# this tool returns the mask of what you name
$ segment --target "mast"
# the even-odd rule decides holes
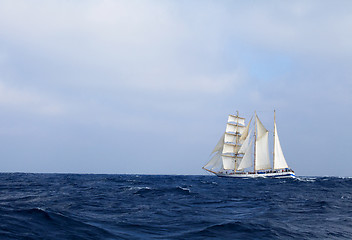
[[[238,122],[239,112],[237,111],[236,110],[237,114],[237,118],[236,125],[237,123],[236,132],[236,137],[235,135],[236,140],[235,143],[237,147],[238,143]],[[238,155],[238,151],[236,154],[235,152],[235,165],[234,172],[236,172],[237,168]]]
[[[238,163],[235,161],[241,158],[237,155],[240,146],[239,143],[240,143],[239,139],[240,133],[244,131],[246,129],[245,124],[245,118],[239,117],[237,111],[237,116],[235,115],[230,114],[227,121],[226,128],[224,136],[222,154],[223,165],[225,170],[230,170],[234,171],[238,167]]]
[[[275,159],[273,168],[276,169],[281,169],[288,168],[288,166],[282,150],[278,135],[276,123],[276,119],[275,112],[274,113],[274,149]]]
[[[274,170],[275,162],[275,133],[276,123],[275,125],[276,121],[276,113],[274,108],[274,124],[273,139],[273,165],[272,170]]]
[[[256,134],[257,120],[255,120],[254,135],[254,172],[256,172]],[[256,113],[255,111],[255,116],[257,116]]]

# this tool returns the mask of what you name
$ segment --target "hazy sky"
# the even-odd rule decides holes
[[[201,168],[209,159],[210,152],[224,131],[227,115],[238,110],[247,118],[256,110],[268,129],[272,130],[273,109],[277,109],[277,123],[282,147],[289,165],[300,175],[327,175],[352,176],[352,161],[350,152],[352,145],[352,1],[346,1],[165,1],[132,1],[79,1],[34,1],[0,0],[0,171],[100,173],[191,174],[204,174]]]

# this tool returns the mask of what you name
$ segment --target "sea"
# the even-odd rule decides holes
[[[150,175],[45,174],[11,173],[0,173],[0,239],[155,239],[352,239],[352,179],[337,177],[298,177],[294,179],[245,179],[221,178],[214,176]]]

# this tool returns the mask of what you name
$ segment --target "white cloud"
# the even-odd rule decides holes
[[[124,89],[128,91],[139,89],[151,92],[169,91],[182,97],[187,93],[204,97],[219,96],[238,90],[250,82],[247,77],[250,66],[241,63],[241,56],[237,54],[245,44],[250,48],[285,54],[296,59],[303,59],[307,56],[314,59],[327,58],[344,58],[352,54],[352,32],[347,30],[352,27],[352,18],[344,5],[317,1],[299,1],[279,3],[270,1],[264,3],[220,2],[208,1],[201,3],[189,3],[173,1],[108,1],[65,1],[36,1],[35,3],[27,1],[1,1],[0,6],[0,27],[4,43],[34,55],[42,61],[38,63],[48,67],[45,61],[50,62],[49,71],[51,76],[41,81],[52,81],[59,85],[76,88],[100,89],[103,91]],[[10,50],[2,60],[11,62],[13,57]]]
[[[176,146],[175,139],[179,139],[180,148],[195,148],[181,144],[186,137],[192,144],[203,141],[205,145],[212,141],[213,127],[222,128],[220,116],[239,108],[249,111],[260,108],[271,109],[274,105],[289,109],[293,115],[300,115],[303,107],[313,115],[324,115],[323,109],[328,105],[347,105],[351,103],[350,88],[352,41],[350,3],[346,1],[340,4],[330,1],[293,1],[289,2],[267,1],[135,1],[131,0],[121,1],[0,1],[0,80],[0,107],[38,115],[37,121],[43,115],[56,116],[64,114],[63,129],[71,129],[74,136],[77,126],[84,128],[81,132],[117,130],[122,143],[132,134],[146,138],[145,149],[152,149],[154,144],[167,135],[172,149]],[[94,135],[90,140],[97,146],[103,147],[107,142],[94,142]],[[279,64],[282,59],[287,60],[281,70]],[[159,160],[164,158],[167,152],[160,152]],[[271,55],[280,56],[274,62]],[[52,132],[56,129],[46,122]],[[33,123],[24,123],[24,129]],[[322,102],[321,111],[315,112]],[[10,122],[9,127],[18,128]],[[170,161],[176,162],[176,155]],[[76,143],[67,141],[70,146]],[[272,64],[262,64],[266,61]]]
[[[219,33],[208,37],[202,23],[189,24],[187,18],[191,17],[182,8],[170,2],[166,3],[127,1],[110,1],[81,3],[73,2],[56,2],[37,4],[30,3],[26,1],[21,1],[16,5],[8,2],[0,7],[0,28],[4,33],[4,39],[17,47],[29,49],[45,59],[53,59],[60,64],[75,66],[78,71],[94,71],[104,73],[111,77],[96,80],[84,77],[73,78],[65,77],[59,81],[76,81],[83,85],[92,83],[110,87],[120,87],[124,86],[146,88],[150,90],[166,90],[193,91],[203,93],[215,92],[219,93],[230,85],[229,81],[237,82],[236,78],[228,77],[237,71],[237,65],[225,71],[221,69],[216,70],[217,53],[214,49],[220,48],[216,44]],[[203,72],[210,69],[214,70],[211,77]],[[202,52],[202,58],[194,57],[196,52]]]
[[[64,106],[51,98],[47,96],[41,95],[35,92],[20,88],[11,87],[7,85],[0,81],[0,106],[11,109],[15,109],[21,111],[39,114],[46,115],[60,115],[64,113]]]

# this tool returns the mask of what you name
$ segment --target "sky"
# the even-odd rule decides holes
[[[228,114],[237,112],[248,119],[256,111],[269,132],[273,130],[273,110],[276,109],[276,118],[280,140],[287,162],[299,176],[352,176],[351,141],[352,127],[352,1],[346,1],[224,1],[181,1],[90,0],[82,1],[0,0],[0,172],[155,174],[205,174],[201,167],[207,163],[210,153],[224,131]]]

